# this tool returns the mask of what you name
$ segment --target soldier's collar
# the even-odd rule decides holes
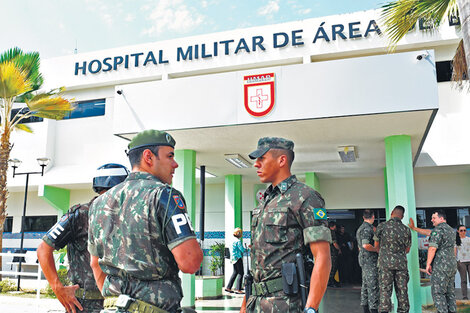
[[[282,194],[284,194],[297,180],[295,175],[291,175],[291,176],[287,178],[278,184],[274,187],[271,184],[268,188],[265,193],[265,194],[269,194],[276,191],[277,189]]]
[[[146,172],[131,172],[126,179],[127,180],[137,180],[141,179],[152,180],[162,183],[158,178],[151,174]]]

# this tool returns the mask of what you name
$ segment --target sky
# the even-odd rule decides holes
[[[2,16],[0,23],[0,53],[16,45],[25,51],[39,51],[42,59],[72,54],[77,50],[80,53],[197,35],[257,26],[274,24],[311,18],[380,8],[387,0],[242,0],[72,0],[1,0],[0,5]]]

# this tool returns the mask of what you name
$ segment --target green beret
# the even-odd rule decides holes
[[[262,156],[271,149],[276,149],[289,150],[293,151],[294,146],[294,142],[290,140],[278,137],[264,137],[260,139],[259,138],[257,149],[248,155],[251,159],[255,159],[260,157]]]
[[[167,146],[174,147],[176,143],[174,139],[171,135],[166,132],[157,130],[146,130],[137,134],[130,142],[128,146],[129,151],[138,148],[154,146]]]

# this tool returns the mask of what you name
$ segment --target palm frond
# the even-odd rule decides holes
[[[25,93],[31,90],[32,86],[31,82],[27,78],[27,74],[16,66],[12,61],[8,61],[6,62],[0,63],[0,97],[5,99],[14,97]]]
[[[35,95],[31,101],[27,101],[26,103],[33,116],[52,119],[61,119],[65,117],[70,111],[73,111],[74,107],[72,103],[67,99],[63,98],[60,94],[47,93],[49,94],[41,94]]]
[[[33,133],[33,131],[30,127],[25,124],[17,124],[15,127],[15,129],[17,129],[28,132],[29,133]]]
[[[461,90],[465,87],[465,83],[470,89],[470,83],[468,80],[469,78],[468,67],[466,59],[463,40],[461,40],[452,61],[452,81],[456,83],[457,88]]]
[[[440,26],[445,17],[452,15],[457,15],[458,10],[456,0],[397,0],[384,5],[381,18],[385,26],[385,30],[390,40],[389,48],[392,50],[396,47],[397,43],[413,28],[420,19],[424,20],[427,26],[430,26],[431,31]]]

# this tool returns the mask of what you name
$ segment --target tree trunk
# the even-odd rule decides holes
[[[470,73],[470,1],[466,0],[456,0],[459,11],[459,15],[461,23],[462,34],[463,38],[463,44],[465,52],[465,56],[467,67],[467,80],[469,79]]]
[[[7,200],[8,196],[7,184],[7,180],[8,162],[10,154],[11,149],[10,140],[10,130],[8,127],[8,123],[4,123],[2,132],[0,139],[0,252],[2,252],[3,246],[3,237],[4,225],[6,217]],[[2,258],[0,255],[0,271],[3,265]],[[2,278],[0,274],[0,280]]]

